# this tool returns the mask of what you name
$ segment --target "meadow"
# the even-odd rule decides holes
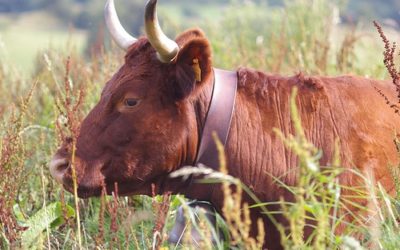
[[[207,238],[214,233],[200,213],[200,222],[192,221],[188,227],[197,227],[205,238],[197,247],[191,245],[188,236],[183,236],[181,244],[176,247],[168,244],[167,235],[174,221],[177,208],[186,202],[182,196],[137,196],[127,197],[105,196],[83,200],[65,191],[50,175],[48,167],[52,155],[65,138],[77,133],[79,122],[98,101],[102,87],[123,62],[123,52],[113,45],[96,51],[88,56],[82,52],[85,34],[79,31],[67,31],[54,34],[56,46],[51,42],[44,41],[40,33],[30,31],[29,27],[24,27],[23,31],[32,41],[20,38],[18,32],[10,30],[3,39],[0,53],[0,249],[228,249],[229,242],[218,242],[213,246]],[[361,25],[345,26],[338,23],[335,15],[336,1],[320,0],[313,1],[293,0],[278,8],[249,3],[245,5],[233,4],[215,19],[204,17],[204,21],[196,25],[203,29],[212,43],[214,66],[229,69],[245,66],[285,75],[292,75],[301,71],[307,74],[334,75],[355,74],[378,79],[391,79],[383,61],[384,45],[372,22]],[[281,136],[289,148],[299,157],[301,173],[298,186],[288,187],[296,196],[294,203],[280,202],[282,214],[288,219],[289,227],[277,225],[282,235],[282,243],[286,249],[400,249],[400,193],[395,197],[390,196],[367,176],[363,176],[367,192],[359,192],[360,197],[371,201],[366,213],[372,214],[373,225],[348,224],[345,235],[335,235],[335,226],[342,220],[334,213],[345,205],[340,192],[348,187],[341,187],[337,179],[340,174],[340,159],[336,157],[331,166],[319,166],[320,151],[308,143],[302,132],[294,101],[294,92],[291,108],[296,134],[291,137]],[[224,235],[236,238],[230,249],[260,249],[260,240],[249,238],[247,212],[251,207],[240,207],[240,193],[249,190],[225,172],[225,162],[221,161],[221,174],[218,181],[223,182],[226,196],[224,209],[232,212],[230,217],[219,220]],[[168,19],[165,23],[175,35],[188,27],[179,19]],[[308,240],[303,240],[302,233],[305,226],[314,219],[318,217],[315,234]],[[388,38],[393,41],[398,41],[400,36],[396,31],[384,28]],[[400,192],[398,166],[386,166],[391,168]],[[258,202],[256,206],[264,208],[266,216],[270,216],[267,203]],[[24,65],[15,65],[14,57],[25,58]],[[236,192],[229,190],[229,185],[238,185]],[[39,49],[36,43],[50,45]],[[317,171],[311,171],[310,166],[317,166]],[[7,25],[7,21],[0,20],[0,25]]]

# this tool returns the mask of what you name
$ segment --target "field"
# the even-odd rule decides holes
[[[114,46],[104,48],[90,55],[84,53],[86,32],[78,30],[70,30],[47,14],[36,12],[17,20],[10,16],[0,17],[0,249],[197,249],[190,242],[189,236],[184,236],[179,246],[168,245],[167,234],[173,225],[177,208],[186,202],[182,196],[144,196],[118,197],[110,196],[83,200],[67,192],[53,180],[49,173],[48,166],[52,156],[65,137],[73,136],[77,133],[80,121],[98,101],[102,87],[123,62],[123,52]],[[354,74],[380,79],[391,79],[383,62],[384,45],[372,23],[350,26],[346,26],[336,22],[334,9],[328,0],[309,1],[294,0],[281,7],[233,4],[227,7],[201,11],[206,15],[195,17],[202,20],[197,26],[201,26],[212,43],[214,55],[214,66],[229,69],[246,66],[270,72],[291,75],[298,73],[331,75]],[[292,102],[293,122],[298,125],[295,138],[283,138],[299,158],[308,163],[298,166],[302,171],[298,186],[285,188],[291,189],[295,195],[295,202],[289,204],[281,200],[282,213],[287,219],[291,227],[285,228],[281,225],[282,243],[286,249],[400,249],[399,196],[392,197],[365,175],[366,191],[357,198],[370,200],[368,211],[373,219],[373,226],[349,224],[345,235],[335,235],[335,227],[330,224],[341,220],[333,212],[342,208],[340,190],[347,189],[338,184],[340,159],[335,159],[331,166],[319,166],[318,150],[305,142],[296,112],[296,107]],[[239,181],[228,176],[221,163],[222,178],[217,181],[223,182],[226,195],[225,209],[233,211],[231,217],[219,223],[226,236],[235,235],[235,245],[230,249],[260,249],[260,240],[249,238],[245,218],[248,207],[238,207],[240,196],[228,188],[227,180],[238,187],[236,192],[246,191]],[[193,222],[189,227],[197,227],[202,233],[203,241],[199,242],[201,249],[228,249],[228,243],[221,241],[212,246],[208,239],[213,232],[200,214],[200,223]],[[165,21],[164,25],[171,27],[176,34],[191,25],[184,22],[183,16]],[[302,231],[311,218],[317,221],[317,233],[309,240],[303,240]],[[391,41],[399,41],[399,32],[384,27],[384,32]],[[393,177],[400,188],[398,166],[390,166],[393,170]],[[161,13],[165,15],[174,8],[166,5]],[[41,22],[46,17],[46,26],[31,28]],[[310,166],[318,166],[318,171],[311,171]],[[258,206],[269,206],[259,202]]]
[[[40,52],[50,48],[61,51],[72,43],[76,47],[77,51],[83,52],[85,44],[86,32],[77,30],[70,30],[58,20],[45,12],[38,11],[18,17],[8,16],[5,15],[0,18],[0,25],[1,29],[0,36],[0,52],[2,60],[11,64],[20,72],[29,75],[34,69],[35,63],[33,62]]]

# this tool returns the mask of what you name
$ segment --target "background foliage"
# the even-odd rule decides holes
[[[47,165],[65,133],[69,133],[75,122],[85,115],[97,101],[102,87],[123,61],[123,52],[110,43],[102,21],[103,1],[91,0],[70,1],[30,0],[0,0],[0,209],[0,249],[28,248],[49,249],[93,248],[106,249],[116,248],[147,249],[169,245],[164,241],[174,218],[176,209],[183,201],[181,197],[106,197],[75,201],[73,195],[66,193],[50,176]],[[289,75],[301,71],[311,74],[357,74],[381,79],[389,77],[382,62],[383,47],[369,20],[375,17],[388,24],[384,30],[393,41],[399,37],[394,24],[386,19],[398,20],[397,1],[338,1],[319,0],[251,1],[184,1],[162,0],[159,15],[168,34],[173,37],[184,29],[195,25],[204,29],[213,46],[215,66],[233,69],[239,66],[248,66],[266,71]],[[282,212],[294,226],[292,231],[283,230],[285,248],[311,249],[316,244],[320,247],[351,249],[361,249],[361,245],[387,249],[398,249],[400,244],[398,218],[398,200],[388,196],[380,189],[364,194],[364,198],[371,198],[374,215],[379,214],[374,228],[351,226],[348,235],[334,236],[334,228],[329,226],[331,209],[337,209],[340,204],[331,200],[338,195],[337,171],[309,172],[304,164],[301,187],[288,187],[298,194],[295,204],[284,204]],[[117,5],[123,24],[135,35],[142,34],[143,0],[117,0]],[[318,166],[316,150],[300,137],[281,138],[289,145],[295,145],[302,160]],[[301,233],[311,213],[318,215],[321,223],[317,242],[303,242]],[[247,222],[240,223],[243,210],[227,219],[240,227],[227,229],[240,235],[238,245],[256,241],[248,239],[246,235]],[[238,195],[232,194],[230,205],[237,203]],[[207,234],[208,226],[200,223],[199,227]],[[206,240],[203,248],[212,248]],[[76,103],[80,108],[70,113]],[[297,126],[297,133],[301,136],[301,126]],[[320,197],[328,197],[327,202],[321,201]],[[225,244],[219,244],[218,248],[223,249]],[[303,198],[306,187],[308,196]],[[399,176],[394,167],[394,175]],[[269,206],[260,202],[259,206]]]
[[[0,51],[3,44],[6,49],[2,56],[24,72],[32,72],[34,67],[31,61],[37,55],[36,51],[50,47],[61,49],[69,41],[76,47],[79,52],[84,51],[88,57],[100,50],[104,44],[108,45],[110,41],[108,34],[104,29],[103,14],[104,1],[92,0],[18,0],[12,1],[0,0]],[[164,0],[159,2],[161,18],[164,28],[170,36],[174,37],[178,31],[189,27],[198,26],[204,29],[211,24],[223,24],[227,29],[235,27],[226,20],[222,20],[225,14],[229,14],[234,18],[248,17],[247,12],[254,12],[254,16],[261,19],[244,20],[230,20],[240,26],[247,25],[251,22],[258,33],[281,27],[286,24],[280,23],[268,23],[278,20],[270,15],[276,15],[285,10],[284,6],[289,6],[299,1],[287,0],[261,0],[257,1],[243,0],[193,1]],[[358,27],[364,30],[372,29],[371,21],[375,19],[392,27],[398,29],[400,21],[399,2],[395,0],[384,0],[380,1],[368,0],[363,1],[353,0],[340,0],[329,3],[335,12],[335,20],[341,22],[341,27]],[[116,4],[123,26],[134,35],[139,37],[142,33],[143,21],[144,0],[117,0]],[[296,32],[295,27],[302,23],[311,27],[307,20],[298,20],[300,13],[294,13],[297,17],[293,16],[287,20],[295,25],[291,30],[282,31],[288,35],[292,35],[287,32]],[[234,15],[232,6],[242,6],[248,10],[240,16]],[[343,30],[332,30],[331,35],[335,34],[340,40],[343,35]],[[254,35],[264,40],[264,44],[272,37],[261,37],[255,31]],[[314,33],[326,24],[315,24]],[[297,30],[298,34],[305,33],[301,30]],[[242,35],[247,35],[244,30]],[[313,1],[316,5],[319,1]],[[305,5],[308,1],[303,1]]]

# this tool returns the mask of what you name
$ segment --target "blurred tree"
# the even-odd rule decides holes
[[[51,2],[51,0],[0,0],[0,12],[15,12],[28,11],[34,9],[41,8],[45,6]]]
[[[400,0],[379,0],[381,1],[373,0],[366,0],[360,1],[354,0],[350,0],[348,5],[347,12],[348,16],[355,20],[368,20],[368,21],[379,18],[383,19],[387,19],[389,18],[397,21],[398,24],[400,24]]]
[[[48,4],[46,9],[62,20],[66,23],[70,24],[74,23],[75,17],[78,13],[80,10],[73,8],[75,6],[73,1],[69,0],[56,0]]]
[[[0,0],[0,12],[21,12],[33,10],[41,8],[47,8],[68,23],[73,23],[80,28],[90,28],[91,19],[97,15],[93,14],[93,10],[87,8],[89,7],[98,6],[103,6],[105,1],[93,0],[4,0]],[[400,0],[350,0],[346,0],[349,4],[344,16],[348,16],[353,19],[366,18],[370,19],[379,17],[390,18],[396,20],[400,23]],[[188,0],[184,1],[180,0],[163,0],[162,3],[176,4],[184,7],[185,16],[190,15],[197,16],[196,8],[190,8],[190,6],[198,6],[199,3],[204,4],[231,4],[229,3],[243,4],[251,2],[264,4],[268,3],[269,6],[283,5],[284,0]],[[145,0],[117,0],[116,5],[127,6],[121,10],[121,16],[127,17],[125,13],[133,10],[134,14],[139,10],[143,8]],[[133,6],[136,9],[128,9]],[[97,7],[94,9],[99,10]]]

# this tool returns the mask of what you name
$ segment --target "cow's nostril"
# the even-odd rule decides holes
[[[58,165],[56,171],[59,173],[65,173],[66,169],[69,167],[69,163],[67,161],[67,163],[60,165]]]
[[[60,157],[56,155],[55,155],[51,161],[49,166],[51,175],[60,183],[63,183],[63,177],[65,173],[69,166],[69,160],[66,158]]]

